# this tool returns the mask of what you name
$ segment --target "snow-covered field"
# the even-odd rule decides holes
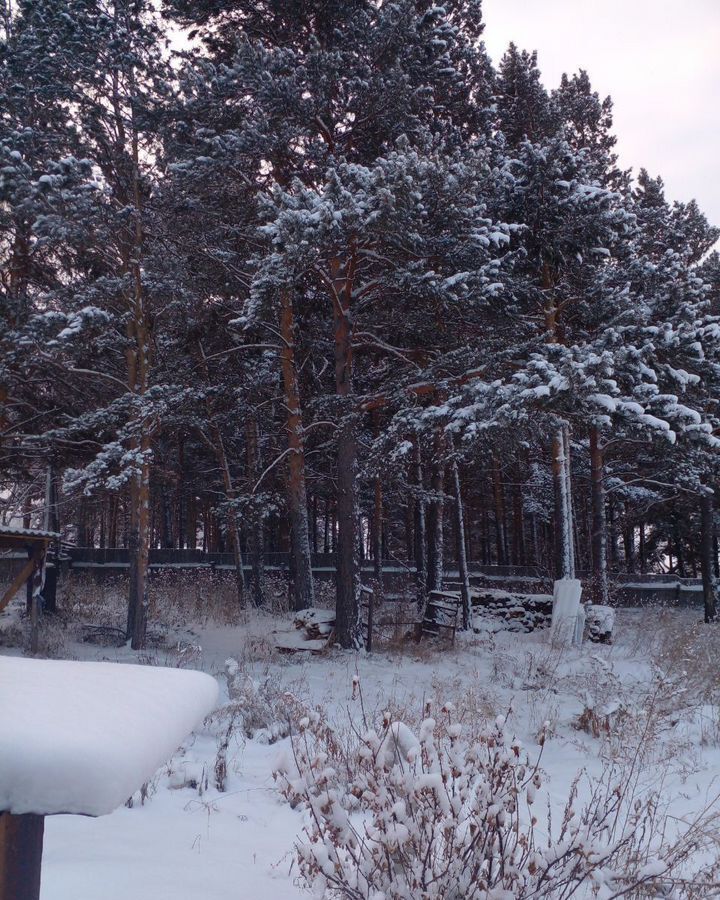
[[[720,663],[717,630],[700,625],[697,611],[621,610],[613,646],[588,644],[563,654],[549,644],[546,634],[460,637],[455,648],[408,644],[368,654],[333,651],[311,657],[279,655],[272,647],[271,631],[288,625],[280,617],[256,612],[241,613],[231,625],[210,621],[166,629],[163,646],[139,655],[144,664],[191,666],[217,676],[221,687],[221,706],[228,703],[227,659],[234,659],[235,720],[221,711],[190,737],[148,785],[146,798],[136,794],[131,805],[103,817],[57,816],[47,818],[42,883],[42,900],[151,900],[291,898],[303,895],[293,847],[306,822],[301,808],[293,808],[279,795],[272,771],[289,756],[287,695],[318,709],[343,739],[362,716],[391,710],[391,718],[417,728],[429,699],[437,710],[446,702],[454,703],[457,717],[469,727],[509,712],[508,725],[532,758],[539,754],[538,734],[547,733],[540,763],[553,812],[560,816],[575,776],[582,770],[577,807],[610,761],[634,769],[633,789],[640,800],[657,790],[676,826],[706,808],[720,790]],[[70,624],[53,643],[54,653],[68,658],[137,662],[139,656],[128,649],[81,643],[76,625]],[[19,653],[6,638],[0,653]],[[697,896],[716,896],[714,887]],[[224,790],[217,789],[225,767]]]

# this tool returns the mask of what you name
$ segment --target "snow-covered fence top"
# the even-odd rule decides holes
[[[0,657],[0,811],[16,814],[33,813],[44,815],[60,813],[103,815],[123,804],[170,756],[190,731],[215,707],[218,693],[217,681],[206,674],[186,670],[109,663],[57,661]]]

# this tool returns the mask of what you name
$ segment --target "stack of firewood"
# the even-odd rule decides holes
[[[297,613],[294,620],[295,627],[300,630],[304,630],[308,640],[317,640],[322,639],[327,640],[334,630],[335,624],[335,610],[312,608]]]
[[[502,626],[502,630],[508,630],[520,632],[530,632],[536,629],[549,627],[551,623],[553,599],[552,595],[536,594],[527,594],[480,588],[472,591],[471,598],[476,626],[480,625],[483,619],[489,619]]]
[[[587,637],[590,641],[598,643],[611,643],[612,639],[615,619],[615,610],[608,606],[597,604],[589,604],[585,606],[586,618],[586,631]]]
[[[282,652],[288,653],[305,652],[319,652],[327,647],[332,639],[335,623],[335,613],[331,610],[314,608],[298,612],[294,619],[294,630],[275,632],[275,647]]]

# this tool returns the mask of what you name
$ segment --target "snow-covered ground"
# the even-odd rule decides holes
[[[281,655],[273,650],[271,631],[288,626],[287,620],[257,612],[240,614],[232,624],[205,623],[167,630],[163,646],[139,656],[145,664],[190,666],[217,676],[221,689],[221,706],[228,703],[227,659],[237,660],[233,682],[247,708],[246,722],[218,713],[192,736],[148,784],[145,798],[136,793],[131,806],[97,818],[57,816],[47,818],[42,883],[42,900],[128,900],[183,900],[263,897],[278,900],[304,895],[292,847],[304,824],[303,811],[291,808],[278,793],[272,770],[291,750],[283,714],[287,694],[317,708],[343,735],[362,714],[353,682],[359,679],[366,716],[390,708],[394,720],[419,723],[425,701],[454,703],[460,718],[469,724],[511,710],[509,724],[532,758],[541,751],[536,738],[544,726],[548,735],[541,760],[553,809],[561,810],[578,771],[597,778],[609,759],[636,766],[638,797],[658,788],[673,817],[688,818],[707,806],[720,790],[720,659],[717,629],[700,626],[697,611],[621,610],[613,646],[587,644],[563,654],[549,644],[546,633],[459,637],[455,648],[411,644],[358,654],[336,650],[315,656]],[[53,644],[55,653],[69,658],[139,661],[132,650],[79,642],[77,627],[72,625]],[[216,787],[227,735],[225,790]],[[5,638],[1,653],[19,653]],[[580,801],[589,782],[580,778]]]

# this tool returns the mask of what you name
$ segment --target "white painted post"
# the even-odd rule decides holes
[[[582,590],[581,582],[577,579],[571,578],[564,578],[554,582],[553,607],[551,626],[551,639],[563,647],[571,645],[574,641],[580,609],[580,601]]]

